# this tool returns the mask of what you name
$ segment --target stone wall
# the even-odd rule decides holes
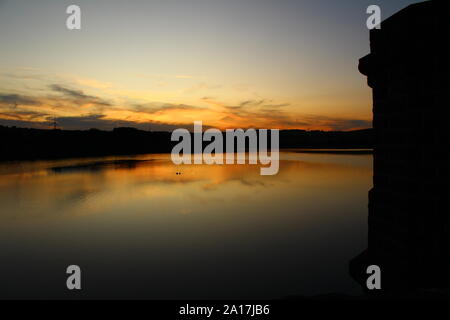
[[[450,36],[447,25],[450,21],[444,1],[428,1],[412,5],[383,21],[379,30],[375,29],[370,32],[370,54],[360,59],[359,71],[368,77],[368,84],[373,90],[373,125],[375,137],[374,156],[374,187],[369,193],[369,224],[368,249],[365,255],[366,263],[380,264],[387,275],[385,283],[388,287],[413,288],[448,286],[450,247],[450,109],[449,64],[450,56],[448,47]]]

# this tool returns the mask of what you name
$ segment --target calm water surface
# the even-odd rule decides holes
[[[372,155],[365,155],[282,152],[278,176],[259,176],[259,166],[241,165],[197,165],[176,167],[170,160],[170,155],[147,155],[50,161],[1,163],[0,171],[0,298],[150,298],[154,299],[225,298],[278,298],[293,295],[311,295],[329,293],[360,294],[359,286],[348,276],[348,261],[366,248],[367,225],[367,193],[372,184]],[[82,270],[82,292],[67,292],[65,268],[71,264],[79,265]]]

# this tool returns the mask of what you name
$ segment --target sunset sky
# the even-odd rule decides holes
[[[50,128],[54,118],[62,129],[110,129],[120,126],[134,126],[142,129],[165,130],[192,125],[193,121],[202,120],[205,125],[221,128],[260,128],[344,130],[371,127],[371,92],[364,77],[357,70],[358,59],[369,52],[366,8],[373,3],[381,6],[383,19],[415,1],[401,0],[364,1],[356,0],[171,0],[126,1],[98,0],[42,1],[0,0],[0,125]],[[82,29],[71,31],[66,28],[66,7],[71,4],[80,5],[82,12]]]

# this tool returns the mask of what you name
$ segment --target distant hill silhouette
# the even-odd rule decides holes
[[[152,153],[170,153],[175,143],[171,141],[171,132],[156,132],[144,131],[133,128],[116,128],[112,131],[104,131],[95,129],[79,131],[67,130],[59,130],[35,129],[0,126],[0,160],[26,160],[77,157]],[[372,148],[372,129],[359,130],[344,132],[335,131],[335,132],[295,130],[288,130],[280,131],[280,148]]]

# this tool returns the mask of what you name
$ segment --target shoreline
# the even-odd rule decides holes
[[[95,159],[107,157],[130,157],[143,155],[150,154],[170,154],[170,152],[158,152],[153,152],[131,153],[113,153],[103,154],[83,155],[79,155],[59,157],[50,157],[28,158],[20,158],[14,159],[0,158],[0,164],[4,164],[14,162],[27,162],[42,161],[65,160],[78,159],[82,160],[86,160],[90,158],[94,161]],[[369,155],[373,154],[373,149],[367,148],[280,148],[279,151],[282,152],[303,153],[308,154],[319,154],[342,155]]]

